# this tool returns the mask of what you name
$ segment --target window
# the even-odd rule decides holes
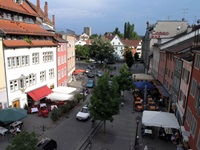
[[[200,132],[199,130],[197,142],[196,148],[197,146],[197,149],[200,149]]]
[[[200,109],[200,88],[198,88],[196,98],[196,105],[197,109]]]
[[[193,97],[195,96],[196,86],[197,88],[197,83],[193,78],[192,83],[190,93]]]
[[[10,91],[13,92],[19,90],[19,86],[18,82],[20,81],[16,80],[13,80],[11,81],[10,82]]]
[[[188,125],[189,127],[190,125],[191,119],[192,115],[191,117],[192,114],[190,108],[188,106],[186,117],[186,121]]]
[[[21,56],[21,66],[25,66],[29,65],[29,56]]]
[[[43,62],[52,62],[53,60],[53,52],[43,52]]]
[[[190,72],[184,68],[183,67],[182,75],[182,79],[187,83],[188,83],[188,79]]]
[[[49,69],[49,79],[50,79],[54,78],[54,69]]]
[[[46,81],[46,71],[41,71],[40,74],[40,82],[42,82]]]
[[[34,74],[30,74],[27,79],[28,81],[26,82],[29,82],[29,87],[31,85],[35,85],[36,83],[36,75]]]
[[[60,71],[58,71],[58,79],[60,79]]]
[[[190,127],[190,130],[193,137],[195,136],[196,129],[197,125],[197,122],[194,116],[193,115]]]
[[[196,54],[195,60],[194,67],[198,69],[200,68],[200,54]]]
[[[58,65],[60,65],[60,57],[58,57]]]
[[[39,53],[33,53],[32,56],[32,63],[34,64],[38,64],[39,62]]]

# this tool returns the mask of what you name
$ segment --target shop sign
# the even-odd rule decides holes
[[[160,38],[162,36],[168,36],[169,34],[169,32],[163,32],[161,31],[157,32],[153,30],[152,33],[152,38]]]

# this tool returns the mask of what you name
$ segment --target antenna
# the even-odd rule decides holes
[[[188,12],[188,8],[181,9],[183,10],[183,17],[185,20],[185,17]]]

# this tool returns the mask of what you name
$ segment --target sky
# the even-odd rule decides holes
[[[124,23],[128,22],[135,25],[135,31],[139,35],[144,35],[146,30],[146,23],[148,20],[150,24],[155,24],[159,20],[182,20],[183,17],[190,24],[196,24],[198,19],[200,19],[200,0],[141,0],[143,1],[138,0],[40,0],[40,6],[44,11],[44,5],[46,1],[48,2],[48,11],[49,19],[52,20],[52,15],[55,15],[55,24],[56,30],[61,31],[65,31],[69,29],[73,31],[78,35],[82,34],[85,27],[92,27],[92,34],[102,34],[102,35],[106,32],[113,32],[117,27],[122,34],[124,31]],[[29,0],[36,6],[37,0]]]

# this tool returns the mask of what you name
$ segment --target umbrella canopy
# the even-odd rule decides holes
[[[173,113],[164,112],[152,111],[143,111],[142,122],[143,125],[148,126],[162,127],[167,128],[171,128],[180,129],[180,126],[177,120],[177,119]]]
[[[151,81],[155,79],[150,75],[146,74],[145,74],[132,74],[132,79],[135,80],[144,80]]]
[[[148,90],[152,90],[155,89],[155,86],[152,84],[148,82],[144,82],[138,81],[139,82],[134,82],[134,83],[136,87],[137,88],[141,90],[146,88],[145,87],[145,85]]]
[[[85,72],[85,70],[79,69],[75,70],[74,70],[73,74],[75,75]]]
[[[0,112],[0,121],[4,123],[9,123],[17,121],[22,119],[26,117],[27,117],[27,110],[20,108],[4,108],[6,109],[1,109]]]

